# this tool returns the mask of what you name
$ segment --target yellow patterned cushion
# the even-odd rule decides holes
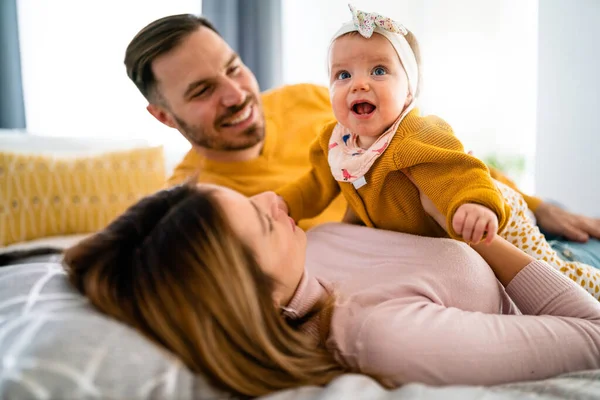
[[[59,157],[47,155],[0,152],[0,246],[5,246],[9,244],[48,236],[94,232],[104,227],[138,199],[163,188],[165,180],[165,165],[162,147],[148,147],[95,155],[76,157]]]

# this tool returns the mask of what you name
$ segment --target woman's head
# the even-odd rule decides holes
[[[324,348],[292,327],[280,314],[278,304],[288,300],[302,277],[306,239],[300,229],[292,227],[286,215],[280,215],[271,201],[272,194],[265,194],[249,199],[233,191],[215,186],[184,185],[149,196],[130,208],[105,229],[65,252],[65,264],[71,282],[100,310],[136,328],[148,337],[176,354],[191,370],[204,374],[216,385],[239,394],[254,396],[304,384],[323,384],[339,374],[339,368]]]
[[[394,24],[403,32],[394,32],[375,26],[371,32],[365,32],[364,22],[357,21],[371,21],[370,14],[366,16],[356,13],[363,13],[352,9],[355,21],[345,24],[334,36],[329,51],[330,94],[333,110],[337,120],[348,129],[362,137],[376,137],[382,134],[418,96],[420,88],[420,53],[418,43],[412,32],[390,20],[377,15],[379,25]]]
[[[241,240],[252,249],[263,272],[274,279],[274,288],[273,299],[276,305],[285,305],[290,301],[303,274],[306,251],[306,236],[303,230],[297,227],[293,219],[278,207],[277,196],[274,192],[267,192],[248,198],[234,191],[219,187],[215,194],[216,198],[229,222],[232,229]]]

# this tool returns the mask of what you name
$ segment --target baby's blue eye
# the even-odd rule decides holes
[[[350,78],[350,74],[346,71],[341,71],[343,72],[338,73],[338,79],[348,79]]]
[[[386,74],[386,70],[382,67],[376,67],[373,71],[373,75],[384,75]]]

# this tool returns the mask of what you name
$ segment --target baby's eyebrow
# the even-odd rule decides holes
[[[391,63],[391,59],[387,56],[377,56],[372,58],[371,58],[367,61],[374,63],[382,63],[387,64]],[[343,69],[346,65],[348,63],[341,63],[340,62],[332,64],[331,68],[332,70],[339,69]]]
[[[385,56],[380,56],[382,57],[374,57],[374,58],[369,61],[371,61],[379,63],[388,63],[391,61],[389,57]]]

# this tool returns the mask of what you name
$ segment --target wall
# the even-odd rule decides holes
[[[598,161],[600,146],[600,128],[596,122],[600,111],[600,55],[598,43],[600,36],[600,0],[544,0],[539,2],[539,48],[537,148],[535,167],[536,183],[535,188],[538,195],[556,200],[574,211],[600,217],[600,165]]]
[[[535,150],[535,130],[537,67],[537,0],[408,0],[400,1],[378,0],[357,0],[352,2],[360,10],[375,11],[398,20],[415,33],[420,43],[424,67],[424,82],[420,105],[422,113],[438,115],[450,123],[466,148],[482,158],[495,153],[501,158],[521,157],[527,163],[521,175],[512,175],[526,191],[533,190],[533,161]],[[284,79],[287,84],[308,81],[327,85],[326,52],[331,37],[341,24],[351,18],[346,0],[291,0],[283,2],[284,38]]]
[[[349,2],[358,9],[371,12],[375,11],[387,16],[393,16],[418,36],[422,30],[423,12],[422,0],[397,1],[381,0],[284,0],[282,4],[283,36],[283,57],[284,83],[307,82],[328,85],[327,66],[327,52],[331,38],[341,25],[352,18],[348,5]]]

